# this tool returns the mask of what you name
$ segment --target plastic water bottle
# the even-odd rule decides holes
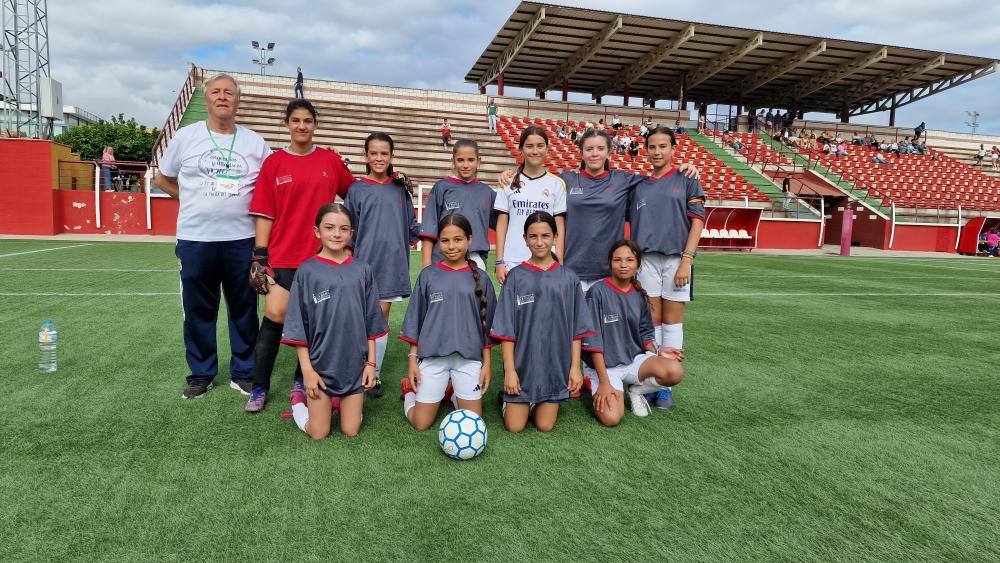
[[[40,354],[39,358],[39,371],[46,373],[56,372],[57,368],[57,332],[51,320],[45,320],[38,333]]]

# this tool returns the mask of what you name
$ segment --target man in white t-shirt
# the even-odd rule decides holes
[[[226,298],[231,354],[230,369],[231,387],[246,395],[250,395],[255,345],[258,330],[257,299],[248,282],[255,235],[254,222],[248,211],[260,166],[271,151],[261,135],[234,123],[239,101],[239,86],[231,76],[219,74],[206,81],[204,87],[208,118],[177,130],[160,161],[154,183],[172,197],[179,199],[175,253],[178,258],[181,278],[186,358],[190,371],[182,398],[197,398],[211,389],[218,370],[216,331],[220,294]]]

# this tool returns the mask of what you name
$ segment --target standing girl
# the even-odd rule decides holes
[[[674,132],[668,128],[658,127],[652,130],[646,141],[647,150],[654,169],[653,174],[636,187],[630,211],[631,237],[643,252],[642,265],[637,278],[649,294],[656,341],[660,345],[679,350],[683,350],[683,323],[685,304],[693,299],[693,264],[705,217],[704,193],[699,183],[678,173],[671,163],[676,142]],[[670,408],[668,398],[657,396],[657,407]]]
[[[468,220],[472,228],[472,241],[469,248],[471,260],[475,261],[480,270],[486,271],[486,261],[490,247],[488,236],[496,193],[492,188],[477,180],[476,176],[480,163],[479,148],[475,141],[468,139],[460,139],[454,144],[452,161],[456,175],[438,181],[429,193],[422,221],[420,237],[428,240],[423,244],[421,265],[425,268],[442,259],[442,254],[438,246],[434,244],[438,237],[438,222],[451,214],[460,213]]]
[[[633,413],[641,417],[648,416],[650,408],[643,393],[657,392],[680,382],[683,376],[680,351],[656,346],[648,296],[635,276],[642,262],[641,251],[635,241],[619,240],[613,245],[608,257],[612,275],[593,286],[587,293],[587,300],[596,328],[595,334],[584,339],[582,346],[584,352],[590,352],[588,366],[584,370],[592,390],[594,411],[599,421],[606,426],[615,426],[620,422],[624,412],[624,383],[629,385],[628,392]]]
[[[580,388],[582,381],[580,366],[581,339],[593,334],[592,323],[577,276],[569,268],[560,267],[551,249],[558,232],[555,219],[548,212],[536,211],[526,218],[523,229],[524,240],[531,253],[529,258],[510,272],[502,290],[490,336],[502,342],[504,369],[504,389],[501,397],[505,427],[512,432],[522,432],[531,418],[539,431],[546,432],[553,430],[558,414],[559,404]]]
[[[410,343],[408,376],[401,381],[405,415],[414,428],[423,431],[432,425],[450,382],[453,387],[456,408],[466,408],[482,415],[482,396],[488,388],[491,376],[490,355],[491,342],[487,335],[493,316],[496,299],[490,279],[471,257],[469,247],[475,239],[470,221],[458,213],[444,216],[437,227],[439,248],[443,258],[434,265],[425,267],[418,277],[402,326],[400,339]]]
[[[315,254],[314,211],[331,202],[339,195],[344,198],[354,179],[337,153],[313,145],[313,136],[318,122],[315,108],[309,101],[297,99],[287,104],[285,123],[292,140],[286,149],[275,152],[263,162],[248,213],[255,216],[255,245],[250,272],[250,284],[256,293],[264,295],[265,311],[255,347],[252,391],[245,407],[246,412],[258,412],[264,409],[287,310],[292,282],[299,265]],[[293,390],[303,391],[302,371],[297,364],[293,384]]]
[[[494,209],[499,212],[496,229],[496,278],[503,285],[509,272],[532,255],[524,240],[519,234],[523,232],[528,215],[541,211],[553,216],[556,226],[553,231],[558,257],[563,255],[563,238],[554,235],[563,229],[566,210],[566,184],[561,178],[550,173],[545,166],[549,140],[544,129],[539,126],[529,126],[522,131],[519,140],[519,148],[522,160],[509,186],[501,189],[497,194]]]
[[[412,198],[412,189],[408,179],[395,176],[391,163],[394,147],[392,138],[384,133],[373,133],[367,137],[364,145],[367,176],[352,184],[344,203],[356,222],[356,230],[353,241],[355,256],[367,262],[375,273],[380,293],[379,297],[384,317],[388,321],[391,304],[402,300],[410,295],[409,260],[409,248],[415,241],[420,228],[415,216]],[[376,341],[376,363],[379,377],[387,345],[387,335]],[[384,391],[379,379],[367,395],[372,398],[381,397]]]
[[[315,220],[315,236],[323,242],[319,254],[302,263],[294,278],[282,342],[296,347],[305,382],[305,392],[292,391],[292,413],[297,426],[315,440],[329,436],[334,405],[339,407],[341,432],[349,437],[359,433],[362,420],[363,390],[371,388],[376,383],[375,340],[388,334],[389,329],[378,305],[378,286],[371,267],[347,253],[347,245],[351,238],[353,221],[350,213],[342,204],[330,203],[320,208]]]

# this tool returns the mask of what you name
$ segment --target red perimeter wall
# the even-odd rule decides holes
[[[59,209],[56,205],[53,174],[53,144],[49,141],[14,139],[0,139],[0,216],[3,234],[53,235],[58,232]]]

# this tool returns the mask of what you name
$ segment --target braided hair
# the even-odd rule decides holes
[[[549,138],[544,128],[537,125],[532,125],[524,129],[520,135],[518,145],[519,151],[523,151],[523,148],[528,138],[533,135],[537,135],[543,139],[547,147],[549,143]],[[522,160],[518,167],[516,174],[511,184],[511,186],[516,193],[522,188],[520,179],[525,166],[525,161],[522,154]]]
[[[487,326],[488,306],[484,288],[481,282],[481,274],[477,264],[472,260],[468,250],[465,257],[475,284],[475,295],[479,303],[479,308],[481,324],[481,335],[486,343],[489,326]],[[444,217],[439,221],[438,228],[439,235],[447,226],[455,226],[461,229],[468,238],[472,239],[472,228],[471,224],[467,218],[460,214],[455,213]]]
[[[622,247],[628,247],[636,258],[637,262],[637,273],[642,264],[642,251],[638,244],[632,240],[619,240],[612,245],[608,255],[608,262],[610,268],[615,251]],[[646,301],[650,300],[648,294],[639,281],[636,274],[630,280],[631,285],[639,292]]]
[[[610,155],[612,148],[612,137],[604,130],[588,129],[577,141],[577,146],[582,156],[585,142],[589,139],[597,137],[604,139],[605,142],[608,149],[609,156],[605,161],[604,166],[604,170],[610,170]],[[580,168],[582,170],[586,170],[586,164],[581,157]]]
[[[387,169],[386,174],[391,178],[393,183],[405,189],[411,198],[414,196],[413,184],[411,180],[406,174],[395,172],[391,163]],[[380,132],[376,132],[370,134],[366,139],[364,145],[364,152],[367,154],[371,141],[382,141],[388,143],[390,150],[390,156],[394,151],[394,142],[390,135]],[[366,161],[365,167],[366,173],[370,174],[372,169]]]

